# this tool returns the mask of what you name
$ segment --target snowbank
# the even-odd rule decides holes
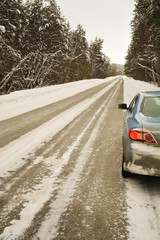
[[[133,78],[129,78],[124,76],[123,78],[124,80],[124,103],[125,101],[128,105],[129,104],[135,95],[142,91],[160,91],[160,88],[152,84],[150,84],[146,82],[141,81],[132,79]]]
[[[4,95],[0,96],[0,121],[5,119],[10,118],[23,113],[30,111],[34,109],[39,108],[57,101],[61,100],[79,93],[85,91],[85,90],[96,86],[112,80],[116,78],[114,77],[109,77],[111,78],[101,79],[82,80],[80,81],[74,82],[46,87],[19,91],[13,92],[12,93],[8,95]]]

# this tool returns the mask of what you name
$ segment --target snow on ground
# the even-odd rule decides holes
[[[47,141],[50,137],[51,132],[51,137],[67,125],[71,120],[82,112],[86,109],[95,101],[118,82],[115,80],[97,94],[91,98],[84,101],[78,104],[65,112],[64,112],[54,119],[51,120],[34,130],[28,133],[16,140],[10,143],[6,146],[2,148],[0,155],[0,162],[1,166],[0,175],[2,177],[8,176],[9,172],[8,173],[9,168],[13,170],[20,167],[19,163],[23,165],[23,161],[25,161],[24,154],[22,160],[21,151],[15,151],[22,148],[25,153],[31,152],[36,145],[41,143],[44,137],[41,133],[45,133]],[[12,221],[12,225],[7,227],[1,235],[0,238],[4,240],[6,236],[12,235],[12,238],[15,239],[22,234],[25,229],[29,226],[32,221],[34,216],[47,200],[49,197],[51,192],[53,192],[55,181],[56,176],[67,162],[69,159],[69,157],[75,147],[92,123],[95,117],[95,114],[86,127],[73,144],[68,150],[62,158],[62,161],[58,161],[56,171],[55,170],[55,165],[51,166],[52,161],[50,159],[45,159],[45,164],[47,160],[48,160],[50,166],[53,170],[53,176],[51,177],[45,178],[40,187],[37,184],[35,191],[33,191],[27,195],[27,203],[20,214],[20,219]],[[68,203],[72,194],[74,187],[76,182],[71,180],[76,179],[86,161],[88,153],[91,143],[96,136],[97,126],[93,132],[91,137],[88,142],[85,146],[80,156],[74,171],[64,185],[62,191],[66,192],[66,196],[65,200],[60,198],[56,200],[57,202],[57,206],[63,206],[62,210]],[[46,219],[47,224],[45,224],[44,229],[42,225],[42,233],[40,232],[41,238],[46,232],[46,226],[53,226],[51,227],[49,232],[47,231],[47,239],[49,239],[48,233],[50,232],[52,238],[55,231],[55,225],[60,217],[61,213],[58,208],[54,209],[55,213],[55,220]],[[36,164],[44,159],[38,157],[35,163]],[[104,108],[105,103],[98,110],[96,114]],[[109,80],[107,79],[100,82],[102,83],[106,82]],[[34,200],[38,198],[38,203],[39,204],[34,205],[37,201]],[[22,142],[24,146],[19,146],[20,142]],[[84,90],[88,89],[87,84]],[[97,85],[99,84],[99,80],[97,80]],[[52,186],[51,188],[47,186]],[[10,160],[12,163],[11,165]]]
[[[152,198],[148,191],[148,187],[143,185],[136,179],[130,179],[126,181],[127,192],[128,214],[129,221],[130,225],[128,229],[130,236],[130,240],[158,240],[160,239],[160,229],[157,229],[157,225],[159,225],[157,222],[157,218],[160,218],[157,214],[160,212],[160,205],[157,200],[160,196],[160,194],[156,190],[152,192]],[[148,83],[140,81],[136,81],[130,78],[124,77],[124,102],[128,104],[138,92],[143,91],[160,91],[160,88]],[[155,205],[153,207],[153,201]]]
[[[23,165],[26,157],[32,152],[35,151],[36,146],[39,146],[44,140],[45,139],[47,141],[61,130],[70,122],[90,106],[101,96],[114,85],[117,81],[115,81],[111,83],[97,94],[93,97],[85,100],[76,105],[60,114],[57,117],[50,120],[30,132],[27,133],[19,138],[8,144],[2,148],[1,147],[0,158],[0,162],[1,166],[0,173],[0,177],[5,177],[9,175],[11,170],[15,170]],[[40,105],[41,103],[40,99],[41,95],[39,95],[39,101]],[[68,87],[66,91],[68,97],[68,91],[69,93]],[[86,88],[87,89],[88,88],[88,84],[87,83]],[[32,96],[31,100],[34,97]],[[105,81],[104,79],[103,82]],[[83,87],[84,89],[84,84]],[[11,104],[12,106],[12,101]]]
[[[73,195],[77,181],[75,181],[75,179],[79,179],[81,173],[90,154],[93,150],[92,145],[95,140],[97,135],[98,129],[100,129],[101,123],[105,117],[105,113],[103,113],[99,119],[96,125],[97,125],[94,129],[88,141],[85,145],[81,153],[78,158],[76,165],[73,172],[71,173],[63,186],[63,187],[57,197],[56,202],[53,203],[53,207],[51,207],[52,211],[50,212],[50,216],[48,216],[42,224],[39,231],[37,235],[36,234],[37,239],[52,239],[56,237],[57,235],[57,231],[56,227],[61,215],[66,207],[67,207],[71,197]],[[97,111],[81,134],[79,136],[74,143],[68,150],[68,151],[64,154],[69,156],[63,156],[64,159],[68,159],[74,148],[83,136],[94,120],[96,115],[103,109],[106,103],[106,101]],[[54,207],[56,204],[57,208],[55,209]],[[65,199],[60,196],[65,196]],[[51,217],[55,215],[54,219]]]
[[[5,119],[10,118],[15,116],[32,110],[38,108],[42,107],[51,103],[53,103],[74,95],[105,82],[113,80],[116,77],[111,77],[104,80],[104,79],[81,80],[81,81],[74,82],[46,87],[33,89],[26,90],[13,92],[8,95],[6,95],[0,96],[0,121]]]
[[[137,93],[138,94],[141,91],[160,91],[160,88],[152,84],[149,84],[149,83],[137,80],[132,80],[134,79],[130,78],[124,76],[123,78],[124,80],[124,103],[125,101],[128,105]]]
[[[27,90],[16,92],[4,96],[0,96],[0,121],[46,105],[66,98],[105,82],[110,81],[117,78],[113,78],[108,78],[104,80],[97,79],[91,80],[81,81],[39,89]],[[130,236],[130,240],[152,240],[150,239],[159,240],[158,229],[154,229],[157,227],[155,212],[153,208],[153,200],[160,213],[159,195],[157,194],[156,190],[152,192],[152,200],[146,187],[142,186],[140,182],[133,179],[130,179],[126,181],[127,194],[128,212],[129,223],[130,223],[128,228]],[[158,87],[141,81],[136,81],[130,78],[124,77],[124,101],[128,104],[137,93],[141,91],[160,90]],[[65,116],[65,112],[60,115],[56,124],[61,128],[72,118],[78,114],[80,110],[83,111],[95,100],[94,98],[87,102],[80,103],[78,108],[73,109]],[[41,141],[38,136],[39,129],[36,129],[20,138],[26,138],[22,141],[25,145],[21,148],[27,147],[26,152],[30,152],[30,136],[32,139],[32,147]],[[8,147],[15,152],[15,146],[19,147],[19,139],[18,139],[1,149],[0,161],[5,156],[8,156],[8,160],[13,156],[10,150],[7,155],[3,154],[8,151]],[[40,130],[46,133],[46,137],[49,138],[49,133],[47,129],[49,125],[49,131],[53,124],[53,131],[59,131],[59,128],[54,129],[55,123],[52,119],[53,123],[46,123],[38,128],[45,128]],[[5,170],[8,165],[6,158],[5,166],[1,167],[1,175],[5,177],[7,173]],[[42,202],[48,197],[49,192],[46,193]],[[17,163],[14,164],[10,167],[13,169],[17,167]],[[29,135],[34,135],[35,143],[33,140],[33,136]],[[103,94],[103,89],[102,91],[98,94]],[[21,157],[17,155],[17,159]],[[108,86],[112,87],[112,84]]]

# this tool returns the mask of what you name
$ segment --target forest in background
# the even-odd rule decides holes
[[[105,78],[112,75],[123,74],[123,67],[116,64],[111,64],[109,58],[102,52],[103,44],[103,40],[97,37],[89,44],[86,39],[85,31],[81,25],[78,25],[76,30],[72,30],[69,23],[62,14],[61,10],[57,5],[55,0],[0,0],[0,94],[5,94],[17,90],[27,89],[58,84],[86,79],[99,78]],[[124,68],[125,74],[136,79],[144,80],[149,82],[153,82],[160,86],[160,1],[154,0],[135,0],[135,4],[134,17],[131,23],[132,37],[129,47]]]
[[[125,74],[133,78],[149,82],[153,82],[160,87],[160,0],[135,0],[136,5],[135,3],[134,17],[131,23],[132,37],[130,45],[128,49],[128,53],[126,57],[126,62],[124,67],[125,71]]]
[[[103,44],[103,40],[97,37],[89,44],[86,39],[85,32],[82,26],[78,25],[76,30],[71,30],[69,23],[62,15],[60,7],[57,5],[55,0],[29,0],[25,1],[21,0],[0,0],[0,94],[6,94],[16,90],[28,89],[45,86],[70,82],[79,80],[95,78],[105,78],[111,75],[115,75],[119,72],[115,65],[110,65],[110,59],[102,52]]]

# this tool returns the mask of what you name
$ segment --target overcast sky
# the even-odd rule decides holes
[[[95,37],[101,38],[104,40],[103,47],[103,52],[111,59],[111,63],[115,63],[124,64],[127,49],[130,42],[130,23],[133,17],[134,4],[134,0],[56,0],[57,4],[60,8],[64,17],[70,22],[71,29],[75,30],[78,24],[81,24],[86,32],[86,37],[89,42],[95,40]]]

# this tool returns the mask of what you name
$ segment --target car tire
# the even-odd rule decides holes
[[[123,155],[122,166],[122,176],[125,178],[127,178],[131,176],[131,173],[124,170],[124,157]]]

